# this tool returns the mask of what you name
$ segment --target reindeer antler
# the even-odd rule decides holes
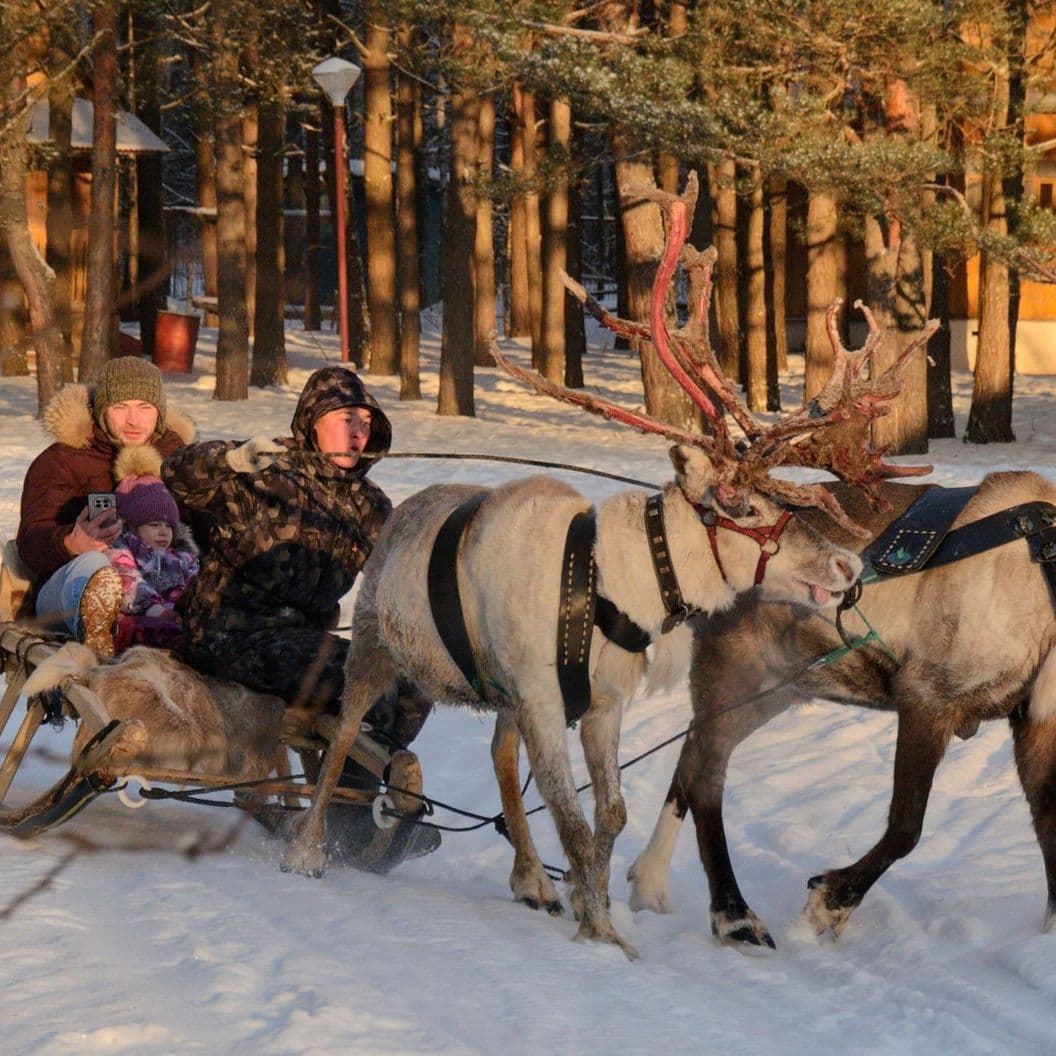
[[[782,465],[824,470],[846,482],[862,488],[873,506],[883,503],[876,485],[886,478],[929,474],[932,466],[897,466],[883,462],[884,451],[871,447],[870,422],[885,414],[901,387],[903,369],[939,326],[935,320],[926,323],[921,333],[885,371],[864,376],[882,336],[871,311],[858,300],[855,305],[867,319],[868,335],[861,349],[849,351],[841,344],[835,320],[842,302],[835,301],[827,314],[827,329],[834,353],[833,372],[822,389],[802,410],[767,424],[754,416],[724,374],[708,339],[708,317],[716,252],[714,246],[702,252],[685,244],[697,196],[697,176],[691,171],[683,195],[675,196],[652,187],[626,188],[623,193],[659,203],[666,220],[665,245],[652,286],[650,325],[620,319],[602,307],[584,288],[562,272],[562,282],[592,316],[613,333],[630,338],[651,340],[661,361],[711,425],[714,436],[684,430],[594,396],[560,386],[512,364],[500,353],[493,333],[490,344],[494,358],[511,375],[547,395],[633,427],[706,450],[711,457],[725,490],[747,485],[795,506],[820,506],[844,528],[856,534],[862,533],[823,484],[799,485],[770,476],[770,470]],[[668,293],[680,259],[690,278],[690,311],[686,325],[672,334],[668,328],[665,309]],[[744,431],[748,449],[735,447],[716,399]]]

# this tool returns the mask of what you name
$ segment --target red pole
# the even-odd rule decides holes
[[[335,127],[335,187],[336,207],[338,288],[338,303],[341,358],[341,362],[349,362],[350,358],[346,232],[345,168],[344,159],[344,103],[334,107]]]

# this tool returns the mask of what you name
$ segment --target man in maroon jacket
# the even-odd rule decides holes
[[[118,452],[129,445],[150,445],[163,457],[195,437],[193,423],[167,410],[160,371],[152,363],[137,357],[123,357],[108,361],[94,386],[73,385],[62,388],[44,409],[44,428],[55,440],[31,463],[24,482],[17,545],[21,558],[32,571],[37,585],[36,616],[60,618],[70,631],[103,656],[113,656],[112,626],[117,617],[121,594],[120,577],[110,565],[106,550],[122,529],[115,508],[91,515],[87,503],[89,493],[114,491],[113,464]]]

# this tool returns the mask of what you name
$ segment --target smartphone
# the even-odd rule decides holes
[[[88,494],[88,504],[89,518],[94,519],[98,514],[116,507],[116,497],[114,493],[103,493],[93,492]]]

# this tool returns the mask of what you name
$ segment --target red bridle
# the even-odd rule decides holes
[[[721,527],[753,539],[760,546],[760,556],[755,570],[754,585],[758,585],[763,581],[768,559],[780,550],[779,538],[793,515],[790,511],[785,511],[773,525],[758,528],[744,527],[725,517],[717,516],[711,508],[693,504],[706,527],[713,555],[723,579],[727,579],[719,554],[717,544],[717,529]]]

